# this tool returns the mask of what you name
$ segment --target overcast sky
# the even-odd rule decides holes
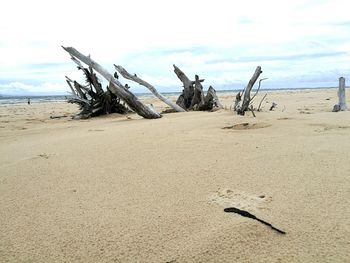
[[[337,86],[339,76],[350,78],[350,5],[348,0],[292,0],[288,1],[260,0],[229,1],[153,0],[97,1],[83,0],[3,0],[1,4],[0,27],[0,94],[55,93],[67,93],[69,89],[65,82],[65,75],[80,81],[82,76],[61,46],[72,46],[85,54],[89,54],[98,62],[113,73],[113,63],[124,66],[130,73],[136,73],[163,92],[172,91],[181,91],[181,84],[174,73],[172,64],[176,64],[191,78],[196,74],[205,79],[204,87],[211,85],[218,89],[236,89],[244,87],[258,65],[262,66],[263,76],[270,78],[264,82],[264,88],[321,87]],[[139,92],[145,91],[139,85],[132,84],[133,91]]]

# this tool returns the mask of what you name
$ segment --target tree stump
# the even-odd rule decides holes
[[[204,94],[203,87],[201,83],[205,79],[200,79],[198,75],[195,75],[195,81],[191,81],[182,70],[180,70],[176,65],[172,65],[174,66],[174,71],[177,76],[183,84],[184,89],[178,98],[176,104],[182,108],[187,110],[202,111],[209,111],[215,108],[223,108],[223,107],[218,98],[215,90],[211,85],[208,90],[207,95]]]

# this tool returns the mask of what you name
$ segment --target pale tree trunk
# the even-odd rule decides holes
[[[118,65],[114,65],[116,69],[123,77],[127,79],[132,80],[141,85],[144,86],[150,90],[155,96],[168,105],[176,111],[179,112],[185,112],[185,110],[181,107],[175,103],[171,101],[167,98],[158,92],[152,85],[136,76],[137,75],[132,75],[128,72],[123,67]]]
[[[259,77],[262,72],[260,66],[258,66],[255,71],[255,72],[249,82],[244,92],[242,105],[237,111],[238,114],[243,115],[246,113],[244,112],[249,110],[249,106],[251,99],[250,94],[253,87],[255,83]]]

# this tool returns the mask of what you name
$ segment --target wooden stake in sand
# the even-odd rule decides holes
[[[333,106],[333,112],[343,111],[347,111],[346,99],[345,94],[345,79],[344,77],[340,77],[339,80],[339,86],[338,93],[339,103]]]

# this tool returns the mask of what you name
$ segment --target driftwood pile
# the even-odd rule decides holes
[[[85,56],[72,47],[62,47],[71,55],[71,59],[78,65],[78,69],[84,72],[86,79],[86,85],[82,85],[66,76],[66,80],[72,91],[73,98],[69,99],[69,103],[75,103],[79,105],[82,110],[74,117],[79,118],[88,118],[104,114],[115,113],[125,113],[129,111],[133,111],[145,118],[151,119],[162,117],[153,108],[143,104],[129,89],[126,83],[125,87],[119,80],[118,72],[126,79],[131,80],[147,88],[158,98],[171,107],[171,111],[180,112],[184,112],[190,110],[212,110],[215,108],[222,108],[214,88],[210,86],[207,95],[205,95],[201,84],[202,80],[196,75],[195,80],[191,81],[179,68],[174,65],[175,73],[179,78],[183,84],[184,88],[176,103],[173,102],[158,92],[155,87],[140,78],[135,74],[131,74],[121,66],[114,65],[117,71],[112,75],[100,65],[91,59],[90,56]],[[94,71],[98,73],[110,83],[104,91],[101,84]],[[86,64],[89,67],[84,67],[82,63]]]
[[[119,113],[124,114],[130,111],[135,112],[141,116],[148,119],[160,118],[162,115],[156,111],[152,106],[148,106],[142,103],[129,89],[128,84],[124,85],[118,80],[119,76],[117,72],[126,79],[131,80],[149,89],[155,96],[172,108],[166,112],[183,112],[192,110],[197,111],[211,111],[217,109],[224,108],[219,100],[213,87],[209,86],[207,94],[204,93],[202,83],[205,79],[201,79],[196,74],[194,80],[190,80],[182,70],[175,65],[173,65],[175,73],[183,85],[183,90],[175,103],[158,92],[155,87],[137,76],[136,74],[130,74],[126,69],[119,65],[115,65],[116,72],[112,75],[100,65],[91,59],[90,56],[85,56],[72,47],[62,47],[71,55],[71,59],[77,64],[79,70],[83,71],[86,81],[85,86],[73,80],[66,76],[66,80],[72,92],[72,97],[67,102],[78,104],[81,110],[74,118],[88,118],[100,115],[112,113]],[[262,72],[261,67],[258,66],[245,89],[239,92],[235,97],[233,108],[239,115],[244,115],[248,110],[255,116],[254,111],[259,111],[262,103],[268,94],[264,95],[256,109],[252,103],[259,91],[261,86],[261,82],[267,78],[260,79],[258,87],[253,96],[251,96],[253,87],[259,78]],[[345,95],[345,80],[342,76],[339,80],[339,92],[338,90],[339,103],[334,106],[333,110],[334,112],[347,110]],[[98,73],[109,82],[108,86],[104,90],[96,74]],[[273,110],[278,104],[273,103],[269,110]],[[83,67],[84,63],[88,67]]]
[[[151,107],[149,107],[139,101],[137,97],[118,81],[118,79],[116,78],[100,65],[96,62],[91,59],[90,56],[86,56],[82,54],[77,50],[72,47],[63,47],[63,49],[67,51],[71,55],[71,59],[79,65],[81,65],[81,61],[82,62],[87,65],[98,73],[103,77],[109,82],[108,89],[115,96],[127,104],[127,106],[141,116],[148,119],[160,118],[162,116]]]

